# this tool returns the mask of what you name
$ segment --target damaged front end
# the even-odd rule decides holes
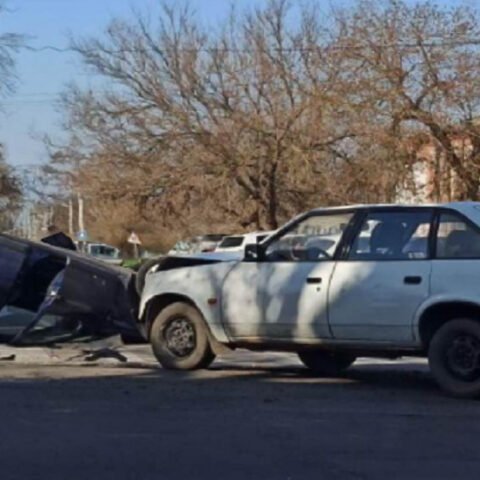
[[[0,234],[0,342],[18,346],[42,345],[73,341],[91,341],[119,334],[129,337],[139,336],[135,321],[138,305],[138,298],[135,291],[133,274],[126,270],[109,266],[74,252],[6,236]]]

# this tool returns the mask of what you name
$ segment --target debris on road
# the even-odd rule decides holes
[[[10,354],[12,355],[0,356],[0,361],[14,361],[16,357],[16,355],[14,354]]]

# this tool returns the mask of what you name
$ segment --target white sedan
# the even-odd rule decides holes
[[[140,322],[158,360],[167,369],[194,369],[208,366],[217,354],[228,348],[242,348],[296,351],[306,366],[320,374],[334,375],[351,365],[358,356],[389,357],[408,355],[427,355],[435,380],[449,393],[462,397],[480,396],[480,203],[466,202],[439,205],[413,206],[377,205],[316,209],[297,217],[260,244],[247,245],[242,261],[222,256],[165,258],[156,270],[148,275],[141,299]]]

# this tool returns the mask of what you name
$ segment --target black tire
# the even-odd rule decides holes
[[[194,306],[181,302],[177,302],[168,306],[160,312],[154,321],[151,329],[150,340],[154,354],[161,365],[166,369],[183,370],[190,370],[206,368],[211,364],[215,357],[210,345],[207,328],[200,312]]]
[[[129,334],[122,333],[120,336],[123,343],[123,344],[128,345],[135,345],[144,344],[148,343],[144,337],[138,332],[137,334],[131,333],[127,333]]]
[[[475,398],[480,397],[480,322],[470,319],[452,319],[439,328],[433,337],[428,350],[429,366],[435,380],[444,391],[453,396],[463,398]]]
[[[151,259],[142,264],[135,276],[135,288],[139,296],[141,296],[144,288],[145,282],[145,278],[148,272],[153,268],[158,265],[160,265],[164,258],[162,257],[160,258]]]
[[[298,356],[305,366],[315,373],[322,376],[335,376],[340,374],[355,362],[356,357],[347,353],[322,350],[307,350],[298,352]]]

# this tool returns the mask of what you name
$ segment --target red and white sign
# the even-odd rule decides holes
[[[137,245],[141,245],[142,243],[140,239],[136,233],[132,231],[129,237],[128,238],[127,242],[131,244]]]

